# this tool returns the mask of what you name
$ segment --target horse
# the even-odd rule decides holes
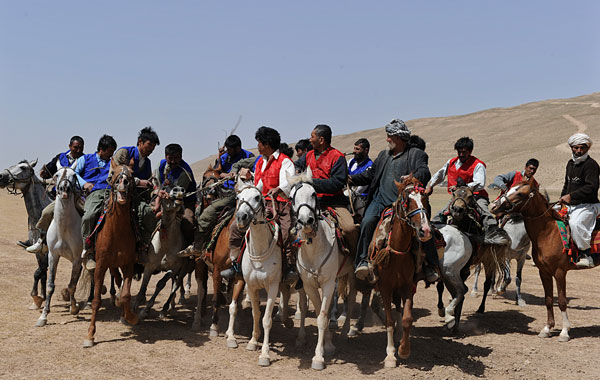
[[[416,290],[415,273],[416,260],[412,253],[419,250],[419,242],[428,242],[432,237],[432,231],[427,217],[428,201],[421,183],[410,174],[401,182],[395,181],[398,191],[398,199],[393,203],[391,218],[383,214],[378,229],[372,239],[369,249],[371,262],[374,266],[377,273],[376,286],[380,291],[386,316],[385,321],[387,337],[386,357],[384,361],[385,368],[396,367],[395,329],[398,333],[392,313],[392,300],[399,311],[403,305],[402,326],[402,337],[397,352],[400,359],[407,359],[410,355],[410,331],[413,321],[412,311],[413,303],[413,296]],[[387,243],[383,246],[385,239]]]
[[[52,202],[48,195],[42,182],[35,174],[34,168],[38,162],[37,159],[31,162],[24,160],[0,172],[0,188],[6,188],[10,194],[23,196],[28,216],[28,241],[33,242],[38,240],[41,232],[34,227],[41,216],[43,209]],[[36,253],[36,258],[38,266],[34,274],[34,281],[31,293],[33,301],[29,309],[39,309],[43,303],[46,292],[46,288],[48,261],[46,252]],[[39,284],[40,291],[38,294],[38,285]]]
[[[82,268],[81,254],[83,249],[83,241],[81,237],[81,216],[77,210],[75,204],[82,193],[74,168],[76,163],[69,167],[60,167],[60,163],[56,162],[59,167],[53,178],[56,185],[57,198],[55,202],[54,217],[47,232],[48,258],[48,264],[50,269],[47,281],[47,292],[45,306],[35,326],[40,327],[46,325],[52,297],[55,287],[54,283],[59,259],[64,257],[72,263],[71,277],[68,287],[68,292],[70,303],[70,313],[74,315],[80,311],[75,298],[75,292]]]
[[[194,264],[187,259],[178,257],[177,253],[184,247],[184,238],[181,229],[181,213],[185,191],[182,187],[175,187],[170,190],[168,199],[160,198],[161,212],[160,221],[152,236],[151,241],[153,248],[148,254],[149,258],[144,267],[142,283],[133,306],[141,305],[144,300],[148,283],[153,273],[162,269],[168,271],[158,282],[154,293],[144,308],[139,314],[140,319],[146,318],[158,295],[170,278],[172,282],[172,288],[168,299],[165,303],[158,318],[164,318],[175,296],[176,292],[183,285],[184,275],[193,270]]]
[[[288,178],[289,183],[293,185],[290,195],[292,202],[292,209],[297,219],[298,241],[300,245],[298,253],[297,266],[306,293],[317,310],[318,339],[311,365],[313,369],[320,370],[325,369],[324,354],[333,354],[335,350],[328,327],[328,316],[335,286],[336,278],[349,275],[348,315],[352,316],[352,310],[356,295],[355,280],[353,273],[354,269],[351,261],[343,253],[338,243],[334,224],[329,219],[322,216],[318,208],[316,192],[312,184],[312,171],[308,167],[305,173]],[[304,322],[307,312],[307,303],[302,300],[300,302],[301,318],[301,324],[296,345],[303,345],[305,340],[305,333]],[[347,337],[350,325],[350,318],[346,318],[342,330],[342,337]],[[322,291],[322,299],[318,291],[320,287]]]
[[[269,342],[274,304],[279,292],[282,275],[282,247],[278,244],[279,236],[279,225],[275,221],[266,219],[266,205],[265,200],[260,190],[254,186],[244,183],[240,178],[236,186],[238,203],[235,218],[240,229],[249,229],[245,239],[246,247],[242,257],[242,271],[244,279],[247,285],[252,307],[253,323],[252,337],[246,346],[246,350],[256,350],[260,336],[260,305],[259,290],[264,288],[267,292],[267,302],[262,323],[264,332],[262,350],[257,363],[261,366],[270,366]],[[294,325],[287,315],[287,305],[289,301],[289,292],[284,292],[281,302],[282,319],[290,327]]]
[[[538,269],[544,289],[547,318],[546,324],[537,336],[548,339],[551,335],[551,330],[555,325],[553,306],[554,297],[553,292],[553,277],[556,282],[558,295],[558,303],[562,316],[562,329],[558,338],[559,342],[566,342],[570,340],[569,332],[570,324],[567,313],[566,276],[569,270],[580,269],[572,262],[569,255],[563,252],[563,243],[556,222],[559,217],[553,210],[547,199],[531,181],[522,182],[512,187],[508,192],[493,203],[490,211],[497,215],[518,213],[522,215],[527,233],[532,242],[532,258]]]
[[[92,314],[88,331],[88,335],[83,344],[84,347],[92,347],[94,343],[94,337],[96,330],[96,320],[101,301],[101,293],[106,271],[110,270],[111,274],[116,277],[117,285],[121,285],[120,268],[123,281],[118,304],[123,308],[121,321],[134,325],[138,323],[139,318],[132,310],[130,305],[131,297],[130,289],[137,257],[136,250],[136,241],[132,222],[132,197],[135,190],[135,184],[131,169],[125,165],[117,165],[111,159],[111,168],[112,176],[109,183],[110,187],[107,191],[110,195],[104,211],[103,228],[98,232],[95,245],[96,249],[96,267],[94,271],[94,298],[92,304]]]

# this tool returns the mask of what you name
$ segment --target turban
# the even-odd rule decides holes
[[[583,133],[577,133],[573,135],[568,139],[568,145],[572,147],[572,146],[584,144],[588,145],[588,148],[590,148],[592,144],[592,141],[588,135]]]
[[[385,126],[386,134],[391,135],[399,136],[402,140],[409,140],[411,132],[410,131],[402,120],[394,119],[389,123]]]

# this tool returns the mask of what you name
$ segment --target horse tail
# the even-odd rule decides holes
[[[349,282],[348,278],[349,274],[344,275],[338,278],[338,296],[345,300],[347,298],[348,294],[348,286]]]
[[[92,281],[92,277],[91,272],[83,268],[76,287],[76,291],[74,295],[76,301],[78,302],[87,301],[91,291]]]
[[[500,284],[504,281],[505,275],[509,265],[509,260],[510,248],[506,245],[485,245],[481,248],[482,252],[477,263],[475,264],[481,263],[484,267],[487,278],[487,273],[494,272],[496,273],[496,283]]]

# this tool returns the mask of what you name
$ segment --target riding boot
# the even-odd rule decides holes
[[[200,257],[202,254],[202,249],[204,242],[204,236],[198,231],[194,229],[194,242],[190,245],[177,253],[177,256],[182,258],[189,257]]]
[[[22,241],[20,240],[16,242],[18,243],[15,243],[23,248],[27,248],[31,246],[32,244],[30,240],[28,238],[27,240]]]
[[[95,257],[95,251],[94,247],[90,247],[85,249],[84,249],[82,253],[82,257],[84,264],[85,269],[89,271],[93,271],[94,270],[96,266]]]
[[[425,261],[423,267],[424,272],[426,281],[430,283],[436,282],[440,278],[435,268],[439,268],[439,260],[437,251],[434,240],[433,238],[425,242],[422,242],[421,245],[425,253]]]
[[[283,283],[290,286],[297,282],[299,280],[299,276],[296,267],[296,248],[292,247],[292,248],[288,250],[285,254],[283,262],[284,263],[284,267]]]
[[[220,274],[223,278],[231,279],[238,276],[242,274],[241,268],[239,263],[237,261],[233,261],[235,262],[232,262],[232,266],[229,268],[221,271]]]
[[[26,249],[27,252],[34,253],[45,253],[49,250],[48,249],[46,242],[46,234],[42,233],[40,237],[36,242],[36,243],[27,248]]]
[[[576,267],[579,268],[591,268],[595,267],[593,259],[590,254],[591,250],[588,248],[589,249],[579,251],[578,261],[576,263]]]

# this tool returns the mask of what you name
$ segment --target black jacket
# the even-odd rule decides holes
[[[570,205],[576,205],[584,203],[600,203],[598,196],[600,168],[597,162],[589,156],[585,161],[577,165],[574,164],[573,160],[569,160],[566,167],[565,182],[561,193],[561,197],[567,194],[571,194],[571,201]]]

